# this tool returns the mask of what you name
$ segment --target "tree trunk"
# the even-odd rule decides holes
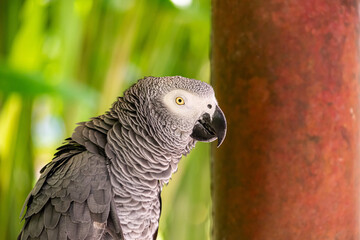
[[[212,53],[212,79],[219,102],[228,120],[228,134],[223,145],[214,151],[213,170],[213,239],[257,239],[262,240],[317,239],[359,239],[359,128],[360,124],[359,91],[359,31],[358,0],[292,0],[288,1],[272,0],[213,0]]]

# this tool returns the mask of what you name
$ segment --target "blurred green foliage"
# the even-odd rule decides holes
[[[184,1],[189,5],[180,7],[167,0],[0,0],[0,213],[0,239],[15,239],[21,227],[19,215],[24,200],[37,179],[39,169],[51,159],[56,147],[73,132],[75,123],[103,113],[124,90],[138,79],[147,76],[179,75],[209,81],[209,63],[208,59],[210,18],[210,5],[209,0]],[[198,143],[197,148],[180,163],[179,169],[168,186],[163,191],[163,211],[160,222],[160,239],[209,239],[210,211],[209,145]]]

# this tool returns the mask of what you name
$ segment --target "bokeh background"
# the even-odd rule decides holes
[[[56,149],[72,132],[78,122],[87,120],[91,117],[104,113],[115,99],[129,86],[138,79],[147,76],[183,75],[187,77],[209,81],[210,0],[0,0],[0,239],[15,239],[22,225],[19,216],[24,201],[39,175],[39,169],[51,159]],[[181,161],[178,171],[163,192],[163,210],[160,222],[160,239],[209,239],[211,211],[209,165],[209,145],[198,143],[196,149],[186,158]]]

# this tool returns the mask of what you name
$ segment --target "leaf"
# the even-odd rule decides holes
[[[13,69],[3,64],[0,64],[0,87],[1,91],[5,93],[9,93],[16,92],[24,96],[33,97],[40,95],[47,94],[51,95],[54,94],[58,95],[65,100],[74,100],[82,102],[82,103],[90,106],[95,104],[95,102],[99,97],[97,92],[84,84],[77,83],[73,80],[56,81],[60,84],[51,84],[52,81],[45,79],[41,73],[28,73]]]

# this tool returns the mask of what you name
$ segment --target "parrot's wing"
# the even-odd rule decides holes
[[[108,235],[115,239],[123,239],[123,236],[113,200],[113,195],[111,187],[105,158],[100,155],[91,153],[87,151],[81,151],[73,149],[59,155],[43,169],[41,177],[34,188],[29,195],[24,206],[27,206],[27,211],[25,215],[25,224],[18,238],[19,239],[37,238],[42,239],[98,239],[102,236]]]

